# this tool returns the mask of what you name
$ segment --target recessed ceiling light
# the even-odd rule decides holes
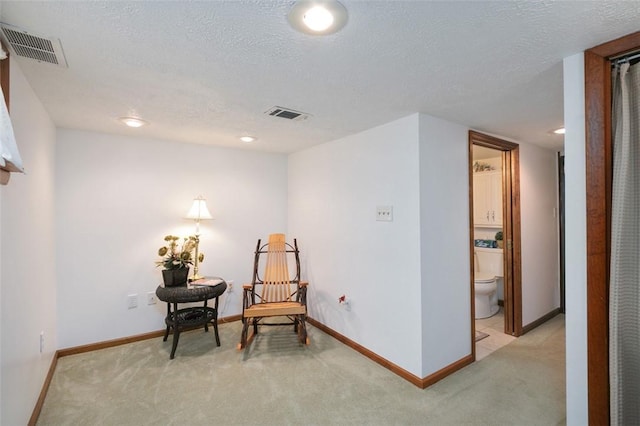
[[[288,15],[288,19],[291,26],[295,29],[306,34],[319,35],[326,35],[334,33],[338,31],[346,25],[347,19],[347,12],[344,6],[336,0],[300,0],[294,4]]]
[[[555,134],[565,134],[565,128],[563,127],[558,129],[557,129],[552,132]]]
[[[246,135],[248,136],[241,136],[240,139],[242,142],[249,143],[254,141],[257,139],[254,137],[250,136]]]
[[[305,25],[313,31],[320,32],[325,31],[333,24],[334,20],[333,16],[325,7],[321,6],[314,6],[305,13],[302,18]]]
[[[133,128],[138,128],[148,124],[146,121],[136,117],[119,117],[121,118],[117,119],[126,125]]]

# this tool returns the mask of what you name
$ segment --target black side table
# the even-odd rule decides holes
[[[213,324],[217,346],[220,346],[217,320],[218,308],[218,297],[226,291],[227,285],[223,279],[221,283],[214,286],[206,286],[190,288],[186,286],[167,287],[159,286],[156,290],[156,294],[159,300],[167,302],[167,315],[165,319],[166,329],[163,341],[166,341],[171,328],[173,328],[173,341],[170,359],[173,359],[178,343],[180,332],[187,329],[204,326],[205,332],[208,332],[208,323]],[[191,307],[178,309],[178,303],[198,302],[203,301],[204,303],[202,307]],[[213,308],[206,305],[209,299],[215,299]]]

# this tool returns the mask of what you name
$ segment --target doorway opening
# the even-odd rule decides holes
[[[501,292],[503,303],[501,308],[504,316],[503,333],[517,337],[523,334],[522,319],[520,206],[519,167],[519,146],[514,143],[470,130],[469,135],[469,163],[470,235],[471,289],[472,355],[476,358],[475,340],[476,336],[475,276],[476,266],[476,239],[479,245],[491,245],[493,239],[475,238],[490,235],[493,230],[502,232],[503,287]],[[498,181],[488,185],[499,185],[501,202],[498,207],[487,207],[485,199],[495,198],[494,191],[478,185],[474,188],[474,169],[478,172],[489,171],[486,176],[498,174]],[[474,161],[474,147],[494,150],[498,157],[498,167],[488,162],[484,164]],[[476,236],[476,228],[480,229]],[[496,178],[492,176],[489,180]],[[495,171],[491,171],[492,166]]]

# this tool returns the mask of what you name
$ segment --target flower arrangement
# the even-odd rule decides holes
[[[473,172],[491,171],[495,170],[495,167],[490,164],[486,163],[482,163],[477,161],[475,161],[473,165]]]
[[[194,259],[193,251],[195,250],[196,244],[196,236],[190,236],[183,239],[182,245],[179,244],[180,237],[168,235],[163,240],[168,244],[159,248],[158,253],[163,259],[156,262],[157,266],[163,266],[165,270],[173,270],[187,268],[193,263]],[[198,253],[198,262],[202,262],[204,259],[204,253]]]

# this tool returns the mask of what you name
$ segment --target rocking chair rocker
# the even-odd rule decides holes
[[[242,316],[243,328],[238,349],[244,349],[258,333],[258,325],[292,325],[301,344],[309,344],[306,328],[306,317],[307,313],[306,294],[308,283],[300,281],[300,265],[297,241],[293,239],[293,246],[286,243],[284,234],[271,234],[269,238],[269,242],[261,246],[260,238],[256,247],[252,283],[243,285],[243,311]],[[285,317],[289,321],[277,323],[265,322],[261,320],[270,317]],[[295,265],[295,275],[291,277],[288,271],[289,264]],[[253,334],[248,338],[249,325],[253,325]],[[264,272],[262,278],[258,271],[264,265]]]

